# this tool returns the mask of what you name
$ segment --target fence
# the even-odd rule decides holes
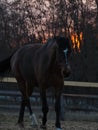
[[[70,110],[74,110],[91,111],[98,111],[98,83],[94,83],[80,82],[68,81],[64,81],[64,85],[65,85],[64,91],[62,95],[61,103],[62,109]],[[8,77],[4,77],[6,78],[0,79],[0,107],[1,109],[10,108],[18,108],[21,100],[20,96],[22,95],[18,89],[18,87],[15,78]],[[37,107],[37,108],[41,106],[40,96],[38,92],[39,91],[35,89],[35,91],[32,95],[31,99],[32,105],[33,107]],[[53,106],[54,102],[54,97],[51,93],[47,93],[47,97],[49,105],[52,106]]]

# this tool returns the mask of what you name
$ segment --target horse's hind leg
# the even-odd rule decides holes
[[[32,110],[31,107],[30,100],[28,97],[26,100],[26,105],[29,111],[31,117],[32,114]]]
[[[20,127],[24,127],[23,122],[24,115],[25,107],[25,101],[23,97],[22,98],[21,105],[19,115],[18,123]]]
[[[31,107],[30,100],[31,99],[27,98],[26,103],[26,105],[28,109],[30,114],[30,119],[33,121],[30,123],[34,126],[37,126],[38,128],[38,122],[35,115],[32,111]]]
[[[19,115],[18,123],[20,127],[24,127],[23,122],[24,115],[25,107],[26,105],[29,111],[31,117],[32,115],[32,111],[30,101],[30,99],[25,97],[26,98],[22,97],[21,105]]]
[[[43,91],[39,94],[41,95],[42,105],[42,109],[43,115],[41,128],[46,129],[47,115],[49,109],[48,106],[47,102],[46,93],[47,92]]]
[[[18,84],[20,85],[20,90],[22,94],[21,103],[20,109],[18,122],[19,126],[23,127],[23,121],[25,108],[26,105],[29,110],[30,115],[32,115],[32,111],[30,102],[29,95],[26,94],[26,89],[25,91],[26,87],[25,82],[17,82],[22,84]],[[21,86],[22,86],[22,87],[21,88]]]

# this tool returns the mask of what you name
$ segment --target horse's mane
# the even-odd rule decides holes
[[[47,43],[53,42],[51,43],[58,42],[56,43],[60,46],[58,47],[62,47],[60,49],[68,47],[71,47],[69,38],[67,37],[59,36],[55,36],[52,38],[48,39]]]
[[[46,48],[48,47],[49,48],[53,47],[55,43],[55,39],[51,38],[47,40],[46,44],[44,44]]]
[[[67,37],[59,36],[55,36],[52,38],[48,39],[47,44],[51,45],[49,44],[51,43],[52,44],[56,42],[58,47],[59,47],[60,50],[64,50],[64,49],[68,48],[68,53],[70,54],[72,50],[71,44],[69,43],[71,43],[69,38]]]

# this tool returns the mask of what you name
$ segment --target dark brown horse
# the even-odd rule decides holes
[[[70,67],[68,63],[68,56],[69,58],[71,51],[71,47],[68,38],[62,37],[57,36],[49,40],[48,41],[47,43],[43,45],[41,44],[29,44],[22,47],[12,56],[11,61],[11,68],[14,74],[18,84],[19,84],[19,88],[22,94],[22,98],[19,116],[18,122],[21,127],[23,124],[24,113],[25,107],[26,105],[28,108],[31,116],[32,118],[32,112],[31,108],[30,101],[29,97],[32,95],[33,89],[35,86],[39,88],[42,102],[42,109],[43,115],[41,128],[46,128],[47,116],[48,111],[48,107],[46,97],[46,89],[51,86],[53,86],[55,91],[55,105],[56,119],[56,123],[55,123],[57,130],[61,130],[60,117],[60,98],[64,85],[64,77],[68,77],[71,71]]]

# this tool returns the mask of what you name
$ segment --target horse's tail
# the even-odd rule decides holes
[[[0,62],[0,75],[6,73],[4,72],[9,72],[11,69],[10,61],[12,57],[15,52],[13,53],[5,59],[1,61]]]

